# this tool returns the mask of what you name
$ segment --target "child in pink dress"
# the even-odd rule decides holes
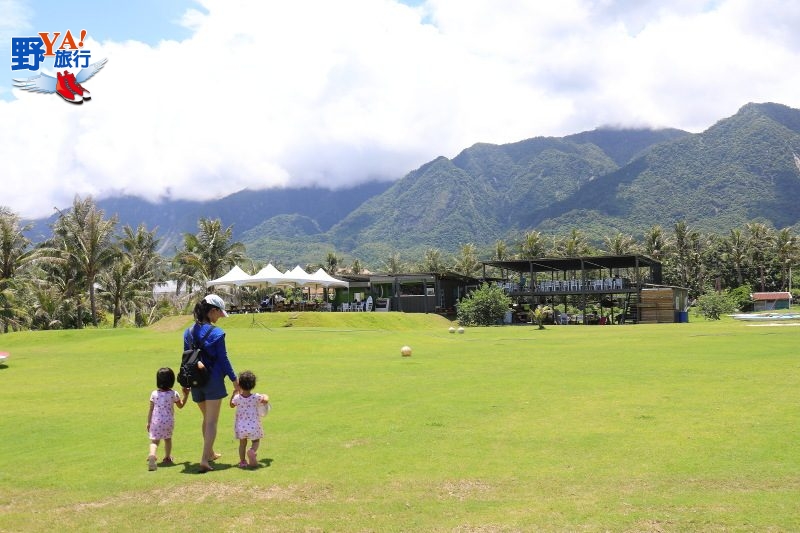
[[[171,455],[172,447],[172,437],[174,426],[174,405],[182,409],[188,398],[189,389],[183,389],[183,398],[172,388],[175,383],[175,375],[173,369],[164,367],[159,369],[156,376],[158,390],[153,390],[150,396],[150,405],[148,415],[147,430],[149,434],[150,441],[148,461],[148,470],[153,471],[157,470],[157,449],[161,439],[164,439],[164,447],[165,455],[162,465],[173,465],[174,461]]]
[[[239,452],[240,460],[239,467],[243,468],[250,467],[254,468],[258,466],[257,453],[261,439],[264,434],[261,419],[269,409],[269,397],[265,394],[252,393],[256,383],[256,376],[250,371],[245,371],[239,374],[239,385],[242,391],[233,395],[230,400],[230,407],[236,408],[235,421],[235,436],[239,441]],[[251,441],[251,448],[247,450],[248,439]],[[248,462],[245,461],[245,451],[247,455]]]

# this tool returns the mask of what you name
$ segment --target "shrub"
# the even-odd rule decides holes
[[[502,321],[512,301],[499,286],[484,283],[480,288],[472,292],[459,303],[457,311],[457,319],[460,325],[464,326],[481,325],[492,325]]]
[[[698,297],[695,305],[698,313],[705,317],[708,320],[719,320],[721,315],[735,312],[738,309],[736,296],[726,292],[715,292],[711,291]]]
[[[538,305],[533,311],[533,318],[534,322],[538,325],[539,330],[545,329],[544,323],[547,318],[552,318],[553,314],[553,309],[549,306]]]
[[[728,293],[735,302],[737,309],[742,310],[750,310],[747,308],[752,308],[752,303],[751,294],[752,290],[749,285],[743,285],[736,288],[729,289]]]

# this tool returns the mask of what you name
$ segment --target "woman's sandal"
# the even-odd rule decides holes
[[[214,468],[210,466],[205,466],[201,465],[198,470],[199,473],[203,474],[214,470]]]
[[[157,470],[157,461],[156,457],[151,455],[152,456],[148,456],[148,461],[147,459],[148,465],[148,469],[149,471],[153,471]]]
[[[167,466],[174,466],[175,464],[174,460],[172,456],[168,456],[163,459],[162,464],[162,465]]]

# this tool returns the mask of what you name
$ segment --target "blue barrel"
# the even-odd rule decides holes
[[[689,321],[689,315],[688,311],[676,311],[675,313],[676,317],[675,322],[680,323],[688,323]]]

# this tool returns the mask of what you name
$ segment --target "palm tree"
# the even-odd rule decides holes
[[[334,251],[332,251],[327,253],[327,255],[324,268],[327,273],[331,275],[336,275],[336,274],[340,260]]]
[[[25,301],[25,297],[28,292],[19,287],[16,280],[9,280],[0,287],[0,322],[2,322],[2,332],[7,333],[11,330],[17,330],[24,329],[30,322],[29,303]]]
[[[5,207],[0,206],[0,285],[2,308],[0,315],[2,322],[2,331],[7,332],[12,325],[17,326],[24,323],[27,314],[24,307],[15,304],[18,300],[17,296],[22,296],[26,291],[25,287],[29,285],[24,277],[19,275],[20,270],[35,257],[35,252],[30,249],[31,242],[23,233],[29,230],[31,225],[22,225],[18,214]]]
[[[30,249],[31,241],[23,234],[32,227],[30,224],[25,225],[21,225],[21,220],[18,214],[14,213],[5,207],[0,206],[0,280],[7,280],[13,278],[17,270],[26,260],[31,254]]]
[[[653,225],[645,234],[643,248],[646,255],[652,258],[660,261],[663,258],[665,249],[667,248],[669,243],[664,235],[662,227],[658,225]]]
[[[503,261],[507,258],[508,248],[507,244],[504,240],[500,239],[495,242],[494,249],[494,255],[493,260],[499,261]]]
[[[37,263],[38,273],[37,278],[42,283],[56,290],[59,295],[59,301],[57,322],[63,327],[83,328],[85,312],[85,273],[79,269],[79,265],[64,252],[58,238],[54,236],[53,238],[39,246],[37,250],[41,258]],[[37,303],[44,307],[49,306],[49,302],[44,301]],[[37,292],[37,297],[43,293]]]
[[[456,261],[454,271],[465,276],[474,276],[482,266],[478,259],[475,245],[471,243],[468,243],[461,246],[460,254]]]
[[[748,254],[748,245],[740,229],[736,228],[731,230],[724,244],[725,248],[723,259],[729,262],[733,265],[736,275],[738,286],[740,286],[744,283],[742,271],[743,266],[747,260]]]
[[[396,275],[402,273],[404,269],[404,266],[401,260],[399,252],[393,252],[388,259],[384,262],[384,268],[388,275]]]
[[[798,259],[800,255],[800,247],[796,236],[794,236],[789,228],[780,229],[774,238],[775,257],[780,269],[781,289],[786,290],[788,286],[789,274],[791,271],[791,267]]]
[[[772,246],[774,239],[773,230],[763,223],[754,222],[746,225],[749,236],[748,235],[749,260],[758,269],[761,291],[765,291],[765,271],[767,256],[767,252]]]
[[[724,259],[726,246],[726,240],[718,235],[714,234],[707,234],[703,248],[701,261],[705,273],[708,278],[713,278],[715,290],[720,291],[722,287],[722,279],[727,270],[727,266]]]
[[[198,224],[199,230],[197,234],[184,233],[184,247],[176,255],[174,262],[178,269],[177,277],[186,284],[190,291],[195,285],[204,286],[206,281],[219,277],[235,265],[245,259],[245,247],[241,242],[233,241],[233,232],[232,225],[222,230],[222,222],[218,219],[213,220],[201,218]]]
[[[633,236],[619,232],[612,236],[606,236],[604,239],[605,246],[608,252],[612,255],[627,255],[633,253],[635,249],[636,242]]]
[[[131,274],[133,267],[133,263],[129,255],[124,254],[120,254],[120,257],[111,268],[103,272],[98,278],[99,283],[102,288],[101,295],[105,296],[110,303],[112,308],[113,320],[113,327],[116,328],[122,316],[126,302],[133,300],[132,296],[134,284],[134,280]]]
[[[112,240],[117,222],[117,216],[106,219],[103,211],[98,209],[90,196],[85,199],[76,196],[71,210],[66,213],[61,212],[54,226],[54,240],[63,257],[82,277],[89,295],[92,323],[97,326],[97,311],[95,285],[98,274],[116,259],[118,252]],[[82,320],[78,323],[82,326]]]
[[[520,259],[532,259],[543,256],[545,251],[545,243],[541,232],[533,230],[526,231],[519,246],[520,248]]]
[[[427,272],[442,273],[446,270],[446,266],[443,260],[441,250],[434,248],[430,248],[425,251],[425,255],[421,270]]]
[[[64,292],[60,287],[48,284],[43,284],[35,288],[33,294],[35,300],[34,311],[32,318],[32,327],[45,330],[60,329],[64,327],[64,318],[68,313],[68,304],[63,297]]]
[[[565,239],[559,243],[556,244],[554,249],[555,255],[563,257],[576,257],[588,255],[592,254],[592,248],[587,239],[584,233],[577,229],[573,228]]]
[[[153,285],[157,282],[163,282],[166,278],[166,262],[158,252],[160,241],[156,236],[156,230],[148,231],[144,225],[139,225],[135,231],[127,224],[123,229],[123,235],[119,242],[120,249],[130,263],[130,267],[127,271],[126,278],[131,285],[130,292],[125,290],[121,291],[120,296],[127,294],[133,307],[135,322],[138,326],[146,325],[145,315],[143,308],[151,304],[153,299],[152,292]],[[119,275],[120,271],[114,274]]]
[[[673,246],[674,252],[672,256],[674,263],[674,269],[677,277],[678,284],[684,287],[688,286],[689,281],[690,259],[692,251],[692,237],[694,232],[690,230],[685,221],[678,221],[675,225]]]

